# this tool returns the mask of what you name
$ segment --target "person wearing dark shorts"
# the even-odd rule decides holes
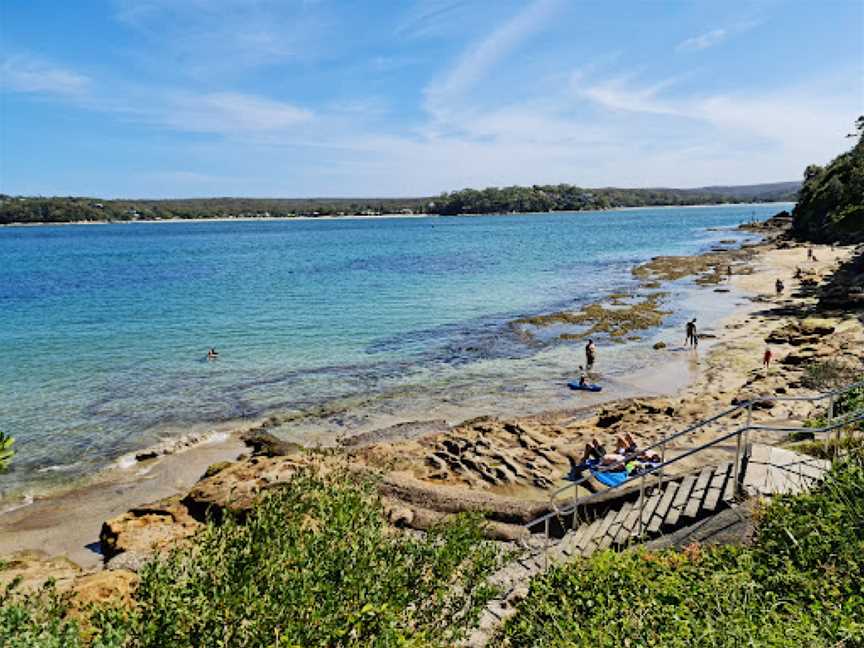
[[[594,344],[592,339],[589,339],[587,344],[585,348],[586,362],[586,371],[590,371],[593,367],[596,357],[596,348]]]

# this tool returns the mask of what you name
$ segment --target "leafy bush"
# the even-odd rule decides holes
[[[847,363],[829,359],[812,362],[805,366],[802,383],[807,388],[819,390],[829,390],[841,388],[860,379],[861,368],[851,366]]]
[[[76,624],[64,621],[69,611],[68,600],[50,592],[30,597],[20,594],[4,599],[0,616],[0,637],[45,635],[46,640],[12,645],[159,648],[206,646],[254,647],[451,645],[475,623],[484,604],[496,593],[484,581],[503,559],[498,550],[482,538],[482,519],[478,516],[461,517],[424,535],[407,535],[386,526],[371,485],[342,474],[330,480],[305,472],[283,487],[267,493],[256,508],[244,518],[229,517],[220,524],[210,523],[192,542],[148,563],[142,570],[133,608],[107,607],[89,609],[84,640],[79,637]]]
[[[836,423],[839,419],[849,418],[864,411],[864,387],[857,387],[838,396],[834,402],[832,422]],[[805,421],[805,427],[820,428],[828,425],[828,414],[826,405],[826,411],[824,415],[814,417]],[[862,425],[860,421],[852,421],[845,429],[847,433],[861,429]],[[843,384],[860,381],[862,377],[857,373],[847,375],[847,379]]]
[[[834,467],[825,484],[808,494],[775,498],[760,514],[757,536],[752,547],[691,548],[684,552],[601,552],[586,560],[556,568],[533,582],[529,596],[520,604],[518,614],[505,625],[498,642],[511,646],[765,646],[851,646],[864,644],[864,477],[864,458],[860,452]]]
[[[0,432],[0,472],[3,472],[7,469],[10,462],[15,453],[12,447],[15,441],[13,437],[9,436],[2,432]]]
[[[23,592],[19,589],[20,581],[15,580],[0,591],[0,646],[7,648],[77,648],[82,645],[80,635],[80,628],[77,622],[68,616],[69,598],[58,593],[53,582],[49,582],[38,591],[30,593]]]

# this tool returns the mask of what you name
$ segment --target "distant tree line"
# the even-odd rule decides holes
[[[481,190],[469,189],[444,194],[435,201],[435,211],[441,214],[515,212],[572,211],[616,208],[620,207],[673,206],[751,202],[794,201],[798,183],[777,183],[773,185],[758,185],[750,187],[724,187],[697,189],[633,189],[611,188],[587,189],[568,184],[498,187],[494,187]]]
[[[794,222],[794,231],[798,237],[819,242],[864,242],[864,115],[856,121],[856,133],[850,135],[858,140],[851,150],[838,156],[826,166],[811,165],[806,168],[799,200],[793,212]]]
[[[176,219],[226,218],[253,218],[352,215],[395,213],[423,213],[430,199],[416,198],[392,199],[282,199],[224,198],[157,200],[111,200],[83,197],[29,197],[0,195],[0,223],[56,223],[86,221],[138,221]]]
[[[251,218],[432,213],[445,215],[520,212],[574,211],[623,207],[689,205],[794,200],[799,183],[778,183],[743,187],[711,187],[699,189],[625,189],[613,188],[587,189],[569,184],[521,186],[464,190],[447,193],[435,198],[328,198],[294,199],[226,198],[147,200],[112,200],[84,197],[35,197],[0,195],[0,224],[17,223],[56,223],[86,221],[130,221],[214,218]]]

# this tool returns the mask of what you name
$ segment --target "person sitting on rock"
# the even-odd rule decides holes
[[[602,445],[594,438],[585,447],[581,460],[581,465],[601,467],[605,470],[613,469],[622,465],[625,459],[624,455],[618,452],[608,453]]]
[[[616,437],[616,453],[623,455],[634,455],[638,452],[638,448],[636,442],[629,433],[625,433],[623,437]]]

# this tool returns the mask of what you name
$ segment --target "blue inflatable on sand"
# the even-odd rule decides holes
[[[573,381],[568,383],[568,387],[574,390],[578,390],[594,392],[598,392],[602,390],[601,386],[594,384],[588,384],[580,385],[577,381]]]

